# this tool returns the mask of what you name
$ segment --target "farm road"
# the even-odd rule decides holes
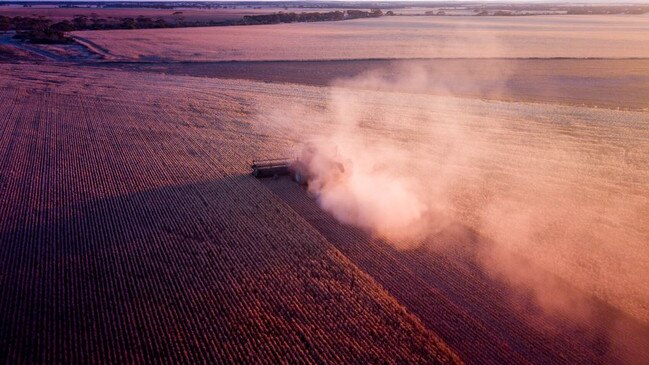
[[[27,52],[34,55],[38,58],[46,60],[60,62],[67,61],[66,58],[44,49],[43,48],[32,45],[13,39],[13,32],[8,32],[0,35],[0,45],[8,45]]]

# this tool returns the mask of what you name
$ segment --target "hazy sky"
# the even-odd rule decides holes
[[[212,2],[216,3],[257,2],[288,2],[292,1],[304,3],[341,2],[354,2],[395,3],[404,2],[410,4],[419,2],[426,3],[447,3],[451,2],[464,3],[491,3],[501,3],[506,4],[517,3],[521,4],[528,3],[576,4],[596,4],[600,5],[609,4],[649,4],[649,0],[350,0],[257,0],[160,0],[68,0],[60,2],[87,2],[91,1],[98,2],[188,2]],[[51,3],[54,1],[48,0],[14,0],[16,1],[35,2],[46,2]],[[0,5],[13,2],[10,0],[0,0]]]

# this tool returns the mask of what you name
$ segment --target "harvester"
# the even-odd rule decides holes
[[[300,184],[307,184],[307,175],[304,166],[299,159],[279,158],[278,159],[254,160],[251,166],[252,170],[252,175],[257,178],[266,178],[271,177],[276,180],[280,176],[290,175],[293,180]]]
[[[345,172],[345,167],[338,159],[337,152],[328,154],[323,152],[314,145],[308,144],[302,147],[301,151],[296,158],[284,158],[261,160],[253,160],[251,167],[253,176],[257,178],[264,178],[271,177],[276,179],[281,176],[290,175],[293,180],[299,184],[304,185],[308,184],[310,180],[317,180],[321,183],[329,181],[336,181],[341,178]]]

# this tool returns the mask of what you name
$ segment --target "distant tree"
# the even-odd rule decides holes
[[[368,13],[366,11],[351,9],[353,10],[348,10],[346,11],[347,15],[348,18],[352,19],[361,18],[366,18]]]
[[[137,28],[137,24],[135,20],[135,19],[126,17],[128,18],[122,18],[121,27],[124,29],[135,29]]]
[[[13,25],[12,18],[0,15],[0,31],[8,31],[12,29],[13,29]]]
[[[88,26],[88,20],[87,16],[83,15],[75,15],[73,18],[73,23],[75,28],[78,29],[86,29]]]
[[[162,19],[158,19],[154,21],[156,29],[157,28],[166,28],[170,26],[169,24]]]
[[[184,20],[184,16],[183,12],[179,11],[177,11],[171,14],[176,24],[181,24]]]
[[[62,32],[67,32],[75,30],[75,26],[67,19],[60,22],[54,24],[50,27],[54,30]]]
[[[71,43],[72,39],[66,36],[65,33],[48,27],[44,29],[37,29],[31,30],[17,31],[14,38],[28,41],[32,43],[43,44],[62,44]]]

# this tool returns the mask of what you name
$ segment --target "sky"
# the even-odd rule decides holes
[[[491,4],[495,3],[508,4],[542,3],[561,4],[594,4],[598,5],[615,4],[645,4],[649,5],[649,0],[351,0],[257,0],[66,0],[59,3],[81,2],[194,2],[235,3],[240,2],[244,3],[261,2],[291,2],[291,1],[303,3],[351,2],[356,3],[368,2],[379,3],[395,3],[404,2],[410,4],[419,2],[426,3],[448,3],[452,2],[463,3],[487,3]],[[0,0],[0,5],[8,3],[23,2],[31,2],[36,3],[40,2],[55,3],[60,2],[49,0]]]
[[[350,0],[259,0],[225,0],[221,1],[217,0],[67,0],[60,3],[77,2],[104,2],[108,1],[113,2],[161,2],[165,1],[170,2],[223,2],[227,3],[244,2],[288,2],[292,1],[306,3],[311,2],[315,3],[328,2],[370,2],[391,3],[406,2],[410,3],[417,2],[425,2],[430,3],[437,2],[484,3],[556,3],[601,4],[649,4],[649,0]],[[56,3],[58,1],[44,0],[0,0],[0,4],[19,1]]]

